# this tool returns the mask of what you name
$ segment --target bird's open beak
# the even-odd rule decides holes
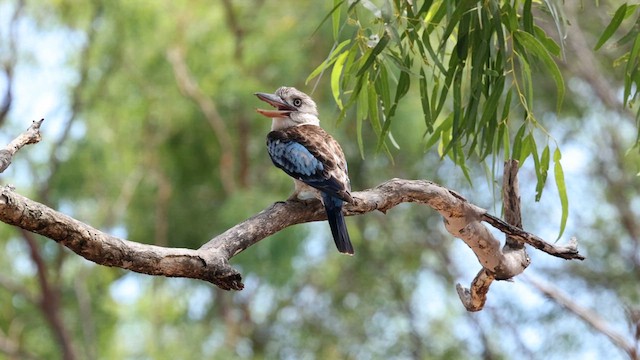
[[[257,112],[267,117],[272,118],[284,118],[288,117],[291,112],[296,110],[295,108],[283,101],[280,97],[273,94],[261,93],[255,93],[256,96],[261,100],[266,102],[277,109],[275,110],[256,109]]]

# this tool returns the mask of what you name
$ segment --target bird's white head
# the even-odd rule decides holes
[[[272,110],[257,109],[257,112],[272,119],[272,131],[305,124],[319,125],[319,121],[317,107],[314,101],[309,96],[293,87],[280,87],[274,94],[260,93],[255,94],[259,99],[266,102],[276,109]]]

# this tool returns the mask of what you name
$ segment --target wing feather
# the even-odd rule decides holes
[[[319,127],[314,125],[303,125],[270,132],[267,137],[267,145],[269,154],[274,164],[292,177],[301,181],[319,190],[326,192],[348,202],[354,201],[351,196],[348,176],[346,170],[346,162],[340,145],[327,133]]]

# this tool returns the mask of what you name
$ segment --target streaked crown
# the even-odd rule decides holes
[[[317,117],[318,115],[317,106],[310,96],[300,91],[293,87],[282,86],[276,90],[275,95],[279,96],[282,100],[293,107],[297,109],[297,112],[309,114],[313,115]]]

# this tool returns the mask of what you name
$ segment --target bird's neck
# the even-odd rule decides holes
[[[319,126],[320,124],[319,119],[314,116],[299,122],[300,121],[295,121],[289,118],[272,118],[272,124],[271,131],[281,130],[292,127],[296,126],[305,125],[314,125]]]

